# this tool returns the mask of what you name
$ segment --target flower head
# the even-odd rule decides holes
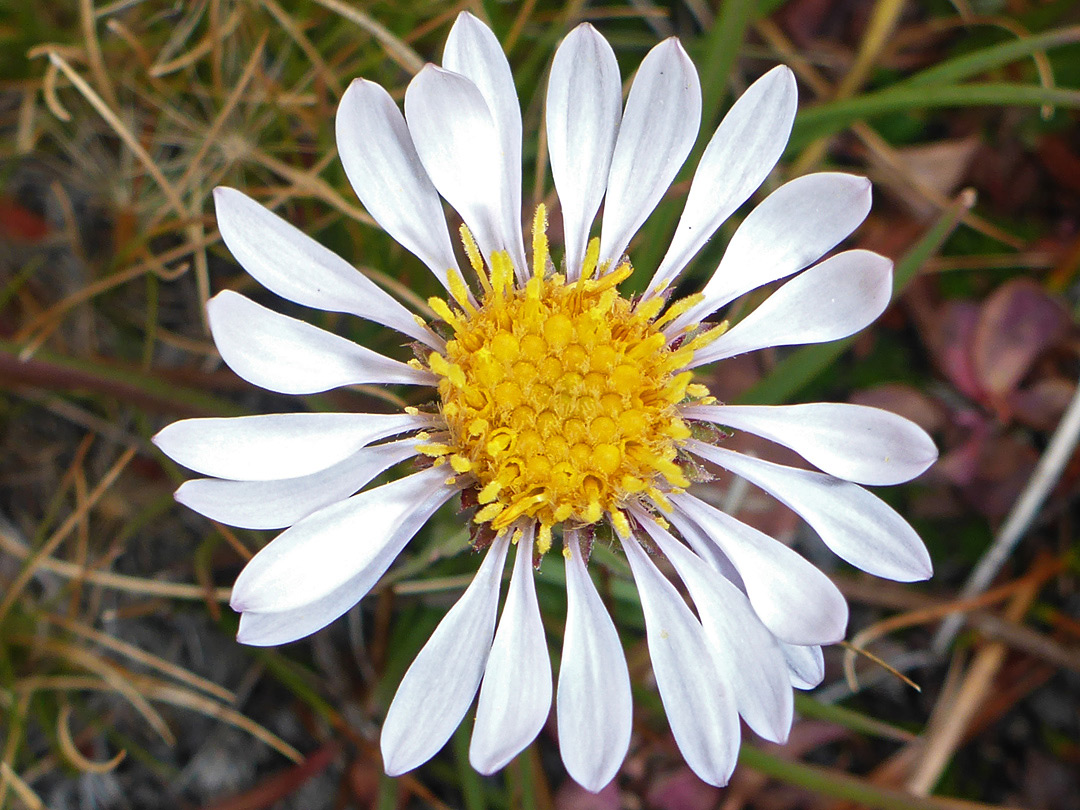
[[[702,106],[696,71],[676,39],[661,42],[643,60],[623,108],[618,67],[609,44],[588,24],[571,31],[554,56],[547,93],[547,137],[563,223],[563,256],[552,258],[544,205],[533,215],[527,250],[521,219],[521,117],[510,69],[492,32],[465,12],[450,32],[442,67],[426,66],[408,86],[404,115],[382,87],[357,79],[343,97],[337,116],[338,151],[359,198],[377,223],[430,268],[447,293],[428,301],[437,318],[426,323],[334,254],[237,190],[219,188],[214,195],[222,238],[246,270],[267,288],[294,302],[382,323],[415,341],[417,358],[401,363],[226,290],[208,304],[212,335],[225,362],[244,379],[273,391],[302,395],[357,383],[430,386],[425,403],[398,414],[296,413],[177,422],[155,437],[164,453],[205,476],[180,487],[177,500],[218,521],[247,528],[287,528],[251,560],[236,582],[231,605],[242,613],[239,640],[259,646],[289,642],[324,627],[364,597],[433,512],[458,493],[475,507],[476,543],[487,550],[474,580],[412,663],[389,709],[381,738],[386,770],[397,775],[422,764],[442,747],[479,693],[469,758],[482,773],[500,769],[538,734],[551,708],[551,669],[532,578],[532,565],[558,543],[565,559],[568,608],[556,700],[559,742],[568,773],[583,786],[598,791],[615,775],[629,745],[631,706],[627,667],[617,633],[586,570],[594,528],[607,522],[620,540],[639,590],[656,681],[678,746],[695,772],[713,785],[727,782],[739,745],[739,716],[769,740],[784,741],[792,720],[792,688],[811,688],[822,679],[821,644],[837,642],[846,631],[847,605],[831,581],[791,549],[721,511],[691,491],[690,471],[700,461],[716,464],[768,492],[802,516],[838,556],[870,573],[903,581],[929,577],[930,559],[910,525],[858,484],[891,485],[918,476],[937,453],[926,433],[893,413],[853,405],[825,403],[771,407],[722,405],[694,375],[694,368],[756,349],[839,339],[860,330],[880,315],[891,295],[891,262],[871,252],[855,249],[818,261],[852,232],[870,210],[870,183],[852,175],[825,172],[794,179],[769,195],[737,228],[718,267],[699,293],[671,301],[671,283],[721,224],[759,187],[782,154],[797,106],[794,78],[782,66],[761,77],[733,106],[705,148],[670,248],[640,298],[619,292],[632,267],[626,249],[679,170],[697,135]],[[791,468],[735,453],[709,425],[746,431],[792,448],[822,472]],[[706,320],[745,292],[794,276],[734,327]],[[460,264],[443,214],[443,199],[462,216]],[[420,469],[386,484],[366,489],[378,475],[411,458]],[[497,617],[503,566],[511,546],[517,546],[505,606]],[[653,560],[664,556],[694,602],[696,614]],[[599,236],[589,238],[601,201],[605,206]]]

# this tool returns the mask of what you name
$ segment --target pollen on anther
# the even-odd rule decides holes
[[[467,229],[461,229],[464,248],[486,294],[475,307],[451,276],[451,303],[434,298],[431,308],[455,330],[443,351],[430,353],[427,366],[439,377],[440,404],[449,437],[417,449],[474,480],[480,509],[472,519],[504,533],[524,517],[537,522],[536,552],[547,552],[555,525],[588,525],[607,518],[620,535],[630,531],[626,509],[655,493],[666,503],[664,493],[689,485],[678,462],[678,447],[690,434],[676,407],[684,398],[705,399],[709,391],[682,371],[694,350],[669,347],[659,325],[667,319],[660,301],[635,304],[618,294],[617,285],[633,271],[625,260],[609,272],[597,264],[599,249],[595,239],[588,246],[581,276],[573,282],[551,272],[544,229],[547,215],[541,208],[534,219],[532,274],[523,287],[513,287],[514,267],[505,251],[489,255],[490,273],[485,272],[479,250]]]

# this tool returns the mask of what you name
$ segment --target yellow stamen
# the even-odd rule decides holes
[[[600,241],[598,237],[594,237],[588,243],[581,273],[580,278],[581,283],[588,281],[596,272],[598,268]]]
[[[542,279],[546,272],[548,256],[548,241],[546,233],[547,224],[546,207],[541,203],[537,208],[534,216],[532,236],[533,262],[533,275]]]
[[[704,299],[704,293],[696,293],[673,303],[656,322],[656,326],[659,328],[672,321],[683,314]]]
[[[610,519],[613,527],[618,535],[622,538],[629,538],[631,534],[631,528],[628,520],[625,514],[621,511],[617,510],[613,510],[610,514]]]
[[[728,331],[730,325],[728,320],[724,320],[720,324],[709,329],[697,335],[687,342],[686,348],[695,351],[707,345]]]
[[[467,314],[471,316],[476,314],[476,310],[469,299],[468,289],[462,276],[457,269],[451,268],[448,272],[448,282],[451,294],[454,299],[458,304]]]
[[[547,553],[550,549],[552,544],[552,526],[546,523],[541,523],[539,528],[535,547],[537,552],[542,555]]]
[[[429,304],[439,317],[456,331],[460,331],[464,326],[464,321],[457,316],[450,308],[446,301],[437,297],[432,297],[427,300]]]
[[[466,225],[462,224],[459,230],[466,255],[485,292],[491,293],[492,287],[485,271],[483,259],[478,246],[471,232]],[[456,293],[454,298],[457,299]]]

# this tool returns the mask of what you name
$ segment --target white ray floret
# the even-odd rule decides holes
[[[840,592],[830,580],[796,552],[764,534],[691,495],[686,493],[671,496],[676,509],[699,526],[732,563],[737,570],[756,613],[773,634],[783,641],[800,645],[834,643],[843,638],[848,618],[847,604]]]
[[[823,681],[825,673],[823,652],[820,646],[815,645],[805,646],[793,645],[781,642],[780,646],[789,667],[789,677],[794,688],[802,690],[807,690],[815,688]]]
[[[797,90],[793,73],[786,66],[778,66],[763,76],[746,90],[727,113],[706,148],[694,176],[684,209],[671,244],[652,279],[646,294],[662,291],[686,265],[730,215],[760,186],[779,159],[787,143],[797,108]]]
[[[442,348],[442,341],[429,330],[418,323],[414,316],[391,296],[338,256],[241,192],[220,186],[214,192],[216,217],[223,241],[249,274],[268,289],[287,299],[303,305],[329,311],[349,313],[397,330],[436,349]]]
[[[634,538],[624,538],[622,543],[636,583],[645,617],[650,659],[674,738],[688,765],[704,782],[719,786],[726,785],[734,768],[739,746],[738,714],[730,687],[719,676],[702,627],[673,586],[662,574]]]
[[[500,163],[491,158],[500,153],[502,145],[495,121],[481,92],[472,81],[457,73],[427,64],[409,84],[405,98],[405,115],[413,141],[425,169],[438,191],[461,216],[474,235],[484,256],[489,259],[493,252],[508,249],[504,210],[505,181]]]
[[[891,412],[871,407],[842,403],[809,403],[781,406],[696,405],[682,409],[683,416],[753,433],[792,449],[826,473],[856,483],[879,486],[903,483],[919,476],[937,459],[936,448],[928,434],[912,422]]]
[[[827,342],[847,337],[866,327],[883,312],[890,298],[892,283],[892,262],[870,251],[849,251],[832,257],[805,271],[783,285],[748,316],[697,353],[688,367],[694,368],[762,348]]]
[[[696,138],[701,117],[701,90],[696,70],[678,40],[670,38],[655,46],[642,62],[629,92],[611,160],[600,244],[600,262],[616,263],[637,231],[667,190],[686,158]]]
[[[740,296],[771,282],[788,277],[815,262],[853,232],[865,218],[871,206],[871,186],[868,179],[847,174],[822,172],[803,176],[790,181],[773,192],[747,216],[734,233],[721,261],[702,291],[704,299],[664,329],[669,334],[674,334],[687,325],[707,317]]]
[[[757,485],[791,508],[810,524],[834,553],[864,571],[898,581],[915,581],[930,578],[932,567],[926,548],[909,524],[883,501],[857,485],[828,475],[784,466],[692,440],[687,446],[690,451],[725,468]]]
[[[367,211],[388,234],[422,261],[443,284],[447,287],[447,270],[457,266],[440,199],[418,156],[403,115],[387,91],[373,82],[356,78],[345,92],[339,105],[335,129],[339,154],[350,183]]]
[[[548,717],[552,699],[552,680],[549,654],[537,601],[533,571],[534,527],[528,526],[517,543],[513,572],[505,603],[485,670],[477,705],[476,716],[469,752],[470,763],[481,773],[489,774],[504,767],[536,737]]]
[[[194,418],[173,423],[156,434],[153,441],[171,459],[196,472],[218,478],[246,481],[266,481],[304,476],[324,470],[344,460],[363,447],[386,437],[431,427],[430,418],[405,413],[389,414],[336,413],[286,413],[227,418]]]
[[[444,483],[445,475],[439,469],[431,468],[354,496],[319,511],[292,526],[254,556],[238,577],[233,589],[231,605],[239,611],[280,612],[302,607],[327,595],[362,571],[376,572],[376,580],[400,550],[438,508],[454,493],[454,489]],[[375,538],[372,542],[357,542],[363,536]]]
[[[323,507],[344,499],[357,492],[390,467],[416,455],[416,439],[408,439],[361,449],[345,459],[323,470],[304,476],[273,480],[234,480],[215,478],[192,479],[184,483],[175,494],[177,501],[210,519],[236,527],[254,529],[276,529],[288,527]]]
[[[429,372],[416,369],[300,320],[277,313],[235,292],[224,290],[208,302],[207,309],[212,335],[223,360],[240,377],[267,390],[289,394],[311,394],[349,385],[378,384],[432,385],[435,380]],[[319,357],[320,363],[311,363],[313,357]]]
[[[556,698],[557,727],[562,758],[569,774],[586,789],[597,792],[613,779],[627,752],[631,737],[632,704],[630,682],[624,652],[615,627],[588,574],[577,533],[570,529],[565,540],[568,550],[566,566],[567,594],[567,616]]]
[[[566,271],[569,279],[579,277],[592,223],[606,191],[615,140],[619,130],[622,100],[619,68],[613,51],[605,39],[590,25],[585,24],[573,29],[553,58],[546,95],[546,126],[551,169],[562,212]]]
[[[388,710],[380,740],[384,766],[388,775],[395,776],[411,770],[430,759],[448,740],[461,721],[476,695],[491,648],[499,599],[501,575],[509,543],[509,537],[503,537],[491,546],[470,586],[442,620],[405,675]]]
[[[793,701],[786,662],[778,640],[763,624],[744,594],[721,574],[688,549],[639,509],[635,515],[649,536],[671,563],[686,586],[695,605],[722,682],[731,686],[739,713],[753,730],[763,737],[777,743],[785,743],[791,727],[793,712]]]
[[[521,268],[520,280],[527,278],[527,264],[522,233],[521,176],[522,126],[520,106],[511,71],[500,44],[491,30],[471,14],[460,14],[447,37],[442,66],[471,80],[483,96],[494,123],[499,145],[496,155],[501,158],[500,175],[501,179],[498,218],[500,231],[515,268]]]

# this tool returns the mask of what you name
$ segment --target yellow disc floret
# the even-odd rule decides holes
[[[561,274],[547,275],[547,248],[542,207],[538,210],[533,235],[533,276],[524,287],[515,287],[509,256],[493,254],[489,279],[470,235],[463,230],[466,250],[486,292],[478,305],[471,302],[462,282],[450,285],[458,309],[437,298],[430,303],[454,331],[443,353],[431,353],[427,365],[440,378],[438,389],[448,433],[446,440],[421,445],[420,451],[448,462],[455,473],[475,477],[480,507],[474,519],[502,532],[521,516],[540,522],[539,551],[548,550],[551,526],[567,521],[589,525],[607,516],[618,531],[629,529],[623,510],[632,499],[686,486],[688,482],[676,461],[679,445],[691,434],[675,406],[689,396],[697,399],[705,387],[691,384],[691,373],[683,370],[694,350],[672,349],[657,323],[661,300],[636,306],[618,293],[617,285],[632,272],[628,262],[595,279],[598,245],[591,244],[580,279],[568,282]]]

